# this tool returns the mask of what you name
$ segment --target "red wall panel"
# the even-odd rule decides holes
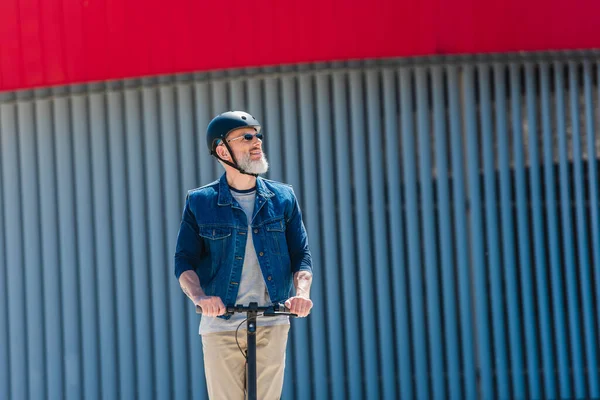
[[[253,1],[231,0],[227,2],[192,0],[127,0],[3,0],[0,6],[0,90],[6,90],[130,77],[224,68],[367,58],[445,54],[600,48],[600,0],[584,0],[572,2],[553,0],[373,0],[306,0],[302,1],[260,0]]]

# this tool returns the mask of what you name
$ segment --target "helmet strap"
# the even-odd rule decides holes
[[[225,140],[223,140],[223,144],[225,145],[229,152],[233,161],[233,162],[220,158],[216,151],[212,151],[211,154],[224,163],[234,168],[243,174],[250,175],[256,177],[259,175],[257,174],[248,172],[241,168],[237,163],[233,154],[233,151]]]

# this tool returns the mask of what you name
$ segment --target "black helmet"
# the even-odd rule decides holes
[[[232,131],[239,128],[248,127],[254,127],[258,133],[261,128],[260,123],[251,115],[242,111],[229,111],[219,115],[212,119],[207,128],[207,145],[211,155],[213,155],[216,147],[219,143],[220,140],[224,140],[227,135]]]

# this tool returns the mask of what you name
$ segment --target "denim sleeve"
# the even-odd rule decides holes
[[[291,263],[292,274],[293,273],[304,270],[312,273],[312,257],[309,249],[307,233],[302,218],[302,214],[295,196],[293,194],[293,202],[290,216],[287,222],[286,237]]]
[[[174,271],[177,280],[183,272],[189,270],[195,270],[204,251],[203,243],[198,234],[199,230],[196,219],[191,209],[189,194],[186,201],[177,239],[176,250],[174,260],[175,266]]]

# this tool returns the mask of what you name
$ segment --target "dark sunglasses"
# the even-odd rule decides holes
[[[263,138],[263,134],[261,133],[249,134],[251,133],[247,133],[239,137],[233,139],[227,140],[228,143],[234,141],[241,139],[243,139],[246,141],[251,142],[253,139],[255,137],[260,140],[264,139]]]

